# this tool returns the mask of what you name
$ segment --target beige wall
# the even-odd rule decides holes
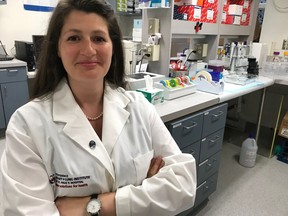
[[[288,8],[288,0],[267,0],[267,2],[265,8],[265,13],[263,21],[262,29],[260,38],[260,42],[265,43],[267,43],[269,47],[269,53],[271,50],[271,46],[272,42],[276,42],[275,49],[275,50],[280,51],[282,47],[283,38],[284,39],[288,39],[288,9],[286,9],[286,12],[281,12],[276,9],[273,2],[275,1],[276,2],[278,6],[280,6]]]

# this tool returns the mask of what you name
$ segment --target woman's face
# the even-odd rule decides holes
[[[58,53],[68,74],[68,79],[73,82],[78,81],[83,82],[91,81],[95,82],[95,79],[102,82],[110,67],[113,50],[112,42],[110,38],[106,21],[100,16],[94,13],[87,13],[75,10],[71,12],[65,20],[60,36],[58,46]]]

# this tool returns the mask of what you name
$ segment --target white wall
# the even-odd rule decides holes
[[[23,4],[23,0],[7,0],[7,5],[0,5],[0,39],[6,47],[7,52],[11,55],[15,54],[15,49],[13,49],[14,45],[14,41],[17,40],[32,41],[32,34],[46,34],[47,25],[51,14],[51,12],[37,12],[24,10]]]
[[[275,7],[273,3],[274,1],[276,2],[278,6],[280,6],[288,8],[288,0],[267,0],[267,2],[265,8],[265,12],[263,21],[261,34],[259,43],[260,42],[265,43],[267,43],[269,47],[269,54],[272,46],[272,50],[273,49],[272,42],[276,42],[275,49],[276,51],[280,51],[282,47],[283,39],[288,39],[288,10],[287,8],[285,13],[283,13],[279,12]]]

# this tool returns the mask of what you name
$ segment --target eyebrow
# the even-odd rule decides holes
[[[83,32],[77,29],[70,29],[66,31],[62,34],[66,34],[72,32],[76,33],[80,33]],[[96,33],[102,33],[106,34],[108,33],[102,30],[96,30],[91,32]]]

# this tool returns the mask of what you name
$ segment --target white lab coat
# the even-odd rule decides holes
[[[3,207],[5,216],[17,216],[21,215],[38,216],[44,215],[59,216],[54,200],[58,197],[65,196],[85,196],[97,193],[116,191],[116,210],[118,216],[141,215],[169,216],[173,215],[193,206],[196,190],[196,174],[195,159],[189,154],[182,154],[177,145],[156,112],[153,106],[145,99],[141,93],[126,91],[121,88],[113,89],[106,83],[104,97],[102,142],[98,137],[76,101],[65,79],[58,86],[54,94],[43,101],[34,100],[19,108],[11,118],[6,133],[6,147],[1,162],[1,166],[3,174]],[[151,159],[159,154],[164,157],[165,165],[157,174],[150,178],[146,178]],[[97,144],[93,150],[89,144],[92,140]]]

